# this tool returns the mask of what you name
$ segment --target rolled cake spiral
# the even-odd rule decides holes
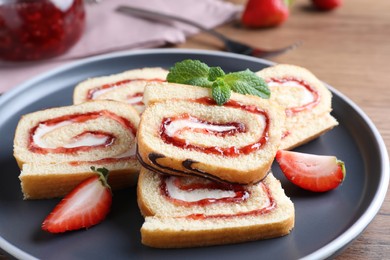
[[[52,108],[24,115],[19,122],[16,130],[14,142],[14,155],[22,171],[19,177],[25,198],[46,198],[63,196],[79,182],[92,174],[90,166],[105,167],[111,171],[109,181],[114,189],[128,186],[133,182],[140,167],[135,157],[136,145],[135,140],[139,117],[137,111],[124,103],[113,101],[93,101],[82,104],[64,107]]]
[[[158,174],[142,168],[138,181],[137,192],[138,205],[146,220],[141,229],[142,243],[149,246],[164,248],[205,246],[241,242],[282,236],[288,234],[294,226],[294,206],[290,199],[286,197],[280,184],[271,173],[261,182],[251,185],[242,185],[217,182],[197,177],[182,177]]]
[[[75,87],[74,91],[73,100],[74,104],[78,104],[92,100],[114,100],[126,103],[131,105],[140,113],[145,109],[142,100],[145,83],[156,81],[161,82],[165,81],[168,71],[161,68],[143,68],[141,69],[137,69],[131,70],[117,74],[106,76],[91,78],[80,83]]]
[[[138,139],[138,157],[145,168],[170,174],[185,175],[196,175],[229,182],[242,183],[250,183],[259,181],[264,178],[270,168],[277,150],[279,146],[284,117],[283,111],[270,101],[251,96],[246,96],[234,93],[229,101],[222,106],[218,106],[210,97],[209,89],[185,85],[163,83],[146,86],[144,100],[148,105],[141,118]]]
[[[285,130],[282,137],[281,149],[291,149],[307,142],[317,137],[339,124],[330,114],[331,110],[331,93],[322,82],[315,77],[311,72],[301,67],[291,65],[281,64],[272,67],[266,68],[256,74],[265,79],[271,91],[271,99],[274,100],[284,108],[286,116],[285,125]]]

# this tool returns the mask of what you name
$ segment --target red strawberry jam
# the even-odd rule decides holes
[[[87,96],[86,99],[88,100],[92,100],[96,98],[96,96],[98,96],[100,91],[104,91],[118,87],[120,87],[124,86],[129,83],[138,81],[155,82],[165,82],[165,80],[156,78],[154,79],[145,79],[139,78],[141,79],[128,79],[116,82],[108,83],[91,89],[87,92]],[[137,92],[138,96],[143,96],[143,93],[138,93]],[[136,96],[131,96],[134,97]]]
[[[240,147],[233,146],[225,147],[212,146],[208,147],[189,143],[188,141],[182,138],[178,137],[178,135],[181,131],[190,130],[194,132],[202,132],[206,134],[211,134],[219,136],[233,135],[237,133],[242,133],[247,131],[245,125],[239,122],[216,123],[210,122],[185,114],[174,117],[164,118],[160,128],[160,136],[164,142],[185,149],[200,151],[208,154],[212,154],[235,157],[248,154],[261,148],[268,140],[269,123],[269,118],[266,112],[259,108],[253,105],[245,105],[233,100],[230,100],[223,105],[225,106],[245,110],[251,113],[265,117],[265,127],[259,138],[256,142]],[[172,135],[168,133],[168,127],[176,121],[186,119],[188,122],[201,124],[205,126],[199,129],[188,127],[183,128]],[[200,103],[206,105],[216,105],[215,101],[208,97],[194,100],[194,102]],[[211,126],[217,126],[223,129],[217,131],[208,129]]]
[[[307,82],[303,80],[291,77],[287,77],[285,78],[272,78],[268,80],[267,79],[267,83],[271,83],[272,82],[280,84],[286,84],[290,82],[297,84],[303,87],[311,94],[312,98],[312,100],[300,106],[286,108],[285,112],[287,116],[291,116],[295,114],[303,111],[312,109],[314,107],[320,103],[320,96],[317,90],[314,88]]]
[[[87,137],[91,137],[100,139],[102,141],[97,145],[77,145],[73,146],[69,143],[68,147],[56,147],[54,148],[42,147],[33,140],[38,133],[39,128],[43,126],[46,128],[55,127],[62,124],[66,124],[81,123],[101,117],[109,117],[123,125],[123,127],[130,130],[135,137],[136,133],[136,128],[128,120],[113,113],[108,111],[103,110],[103,111],[92,112],[88,113],[67,115],[47,120],[39,123],[34,127],[30,130],[29,143],[29,150],[36,153],[40,153],[44,154],[49,153],[74,153],[80,151],[87,151],[94,148],[99,147],[104,147],[109,146],[113,144],[116,138],[112,133],[108,133],[103,131],[86,131],[72,138],[75,141]]]
[[[0,2],[0,59],[16,61],[27,60],[37,60],[50,58],[64,53],[76,43],[81,36],[84,29],[85,21],[85,14],[83,0],[63,1],[37,0],[6,0]]]
[[[199,181],[200,179],[196,177],[192,178],[184,178],[168,176],[161,176],[161,180],[160,187],[161,193],[168,199],[176,204],[179,204],[184,206],[199,205],[203,206],[214,203],[221,202],[235,202],[237,203],[246,200],[249,196],[249,192],[242,185],[225,183],[206,180]],[[218,198],[203,198],[198,200],[192,201],[187,201],[176,198],[170,193],[167,184],[168,180],[176,188],[184,192],[189,193],[196,190],[210,190],[227,191],[231,191],[235,195]],[[193,180],[192,182],[186,183],[182,180]]]
[[[130,95],[127,96],[128,103],[132,105],[136,105],[141,106],[145,104],[142,101],[143,93],[141,92],[137,92],[137,93]],[[137,99],[141,98],[141,101],[137,101],[135,102],[132,100],[139,100]]]
[[[172,176],[167,176],[161,175],[160,188],[161,194],[168,200],[178,205],[188,207],[197,206],[204,207],[210,204],[219,203],[241,203],[249,199],[251,195],[249,191],[247,191],[243,185],[217,182],[205,179],[197,178],[187,178]],[[269,213],[276,207],[276,203],[268,187],[263,183],[259,183],[260,187],[266,195],[267,199],[263,205],[259,205],[259,208],[242,212],[231,214],[210,214],[196,213],[184,217],[196,220],[210,218],[225,218],[241,216],[260,215]],[[190,193],[200,194],[200,193],[204,195],[198,198],[197,196]],[[184,193],[185,196],[180,197],[179,193]],[[217,197],[210,197],[210,194]],[[195,196],[195,198],[190,198]]]

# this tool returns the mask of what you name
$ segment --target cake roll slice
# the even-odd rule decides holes
[[[149,82],[155,82],[153,81],[161,82],[165,81],[168,71],[162,68],[154,67],[156,68],[145,68],[130,70],[117,74],[92,78],[86,80],[78,84],[74,89],[73,100],[74,104],[77,104],[92,100],[114,100],[126,103],[132,105],[140,114],[144,109],[144,105],[142,102],[143,93],[145,84]]]
[[[265,79],[271,91],[271,99],[279,103],[285,110],[286,117],[285,126],[285,130],[282,137],[281,149],[292,149],[314,139],[338,125],[337,120],[330,114],[332,110],[331,105],[331,101],[332,95],[326,86],[309,71],[304,68],[292,65],[281,64],[275,66],[269,67],[257,72],[257,75]]]
[[[169,174],[184,175],[196,175],[222,181],[246,184],[260,181],[267,175],[279,147],[284,121],[284,111],[272,101],[252,96],[233,93],[229,101],[222,106],[217,105],[214,100],[210,98],[210,89],[186,85],[163,83],[146,85],[145,92],[145,100],[147,107],[141,117],[138,135],[138,150],[137,155],[142,165],[148,169]]]
[[[289,234],[293,228],[295,215],[293,203],[285,194],[279,182],[271,173],[261,182],[249,185],[230,184],[217,182],[197,177],[181,177],[170,175],[162,175],[142,168],[139,176],[137,188],[137,199],[140,210],[145,219],[141,229],[142,243],[147,246],[161,248],[175,248],[194,247],[227,244],[279,237]]]
[[[136,151],[136,133],[139,120],[138,112],[130,106],[119,101],[91,101],[77,105],[47,109],[22,116],[17,126],[14,141],[14,155],[21,170],[20,179],[24,198],[29,199],[60,197],[66,194],[82,180],[92,175],[91,166],[104,167],[110,170],[109,182],[113,188],[121,188],[133,184],[139,171],[140,167],[135,155]]]

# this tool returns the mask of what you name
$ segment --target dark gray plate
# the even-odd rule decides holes
[[[8,254],[25,259],[35,258],[50,259],[171,259],[248,259],[295,259],[302,258],[313,259],[328,258],[338,253],[362,232],[378,212],[385,196],[389,180],[389,162],[385,145],[377,130],[365,114],[354,104],[344,96],[332,88],[333,94],[333,114],[340,122],[339,126],[317,139],[296,150],[310,153],[334,155],[346,162],[347,176],[342,186],[330,192],[318,194],[303,191],[289,184],[275,164],[273,168],[276,177],[280,179],[288,196],[290,196],[296,207],[296,224],[291,234],[281,238],[231,245],[189,249],[160,250],[146,247],[141,244],[139,230],[143,222],[136,203],[135,188],[130,188],[114,193],[113,206],[108,218],[102,223],[86,231],[78,231],[57,235],[48,234],[40,230],[41,222],[59,200],[23,201],[18,178],[20,172],[12,155],[13,135],[20,116],[40,109],[71,104],[73,89],[76,83],[90,77],[115,73],[134,68],[150,66],[159,66],[168,68],[178,61],[189,58],[201,60],[212,66],[220,66],[227,71],[236,71],[248,68],[255,71],[270,65],[270,62],[250,57],[211,51],[179,50],[166,49],[128,52],[87,59],[47,73],[28,82],[3,95],[0,99],[0,161],[2,174],[0,184],[0,247]]]

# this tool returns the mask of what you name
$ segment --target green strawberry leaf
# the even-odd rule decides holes
[[[96,168],[95,166],[91,166],[90,168],[91,170],[99,175],[99,178],[103,186],[107,187],[111,188],[110,187],[107,181],[108,179],[109,171],[108,169],[104,167],[100,168]]]
[[[104,167],[100,168],[97,168],[94,166],[89,167],[91,168],[91,170],[97,173],[99,173],[103,175],[103,176],[107,176],[109,174],[109,170],[108,169]]]

